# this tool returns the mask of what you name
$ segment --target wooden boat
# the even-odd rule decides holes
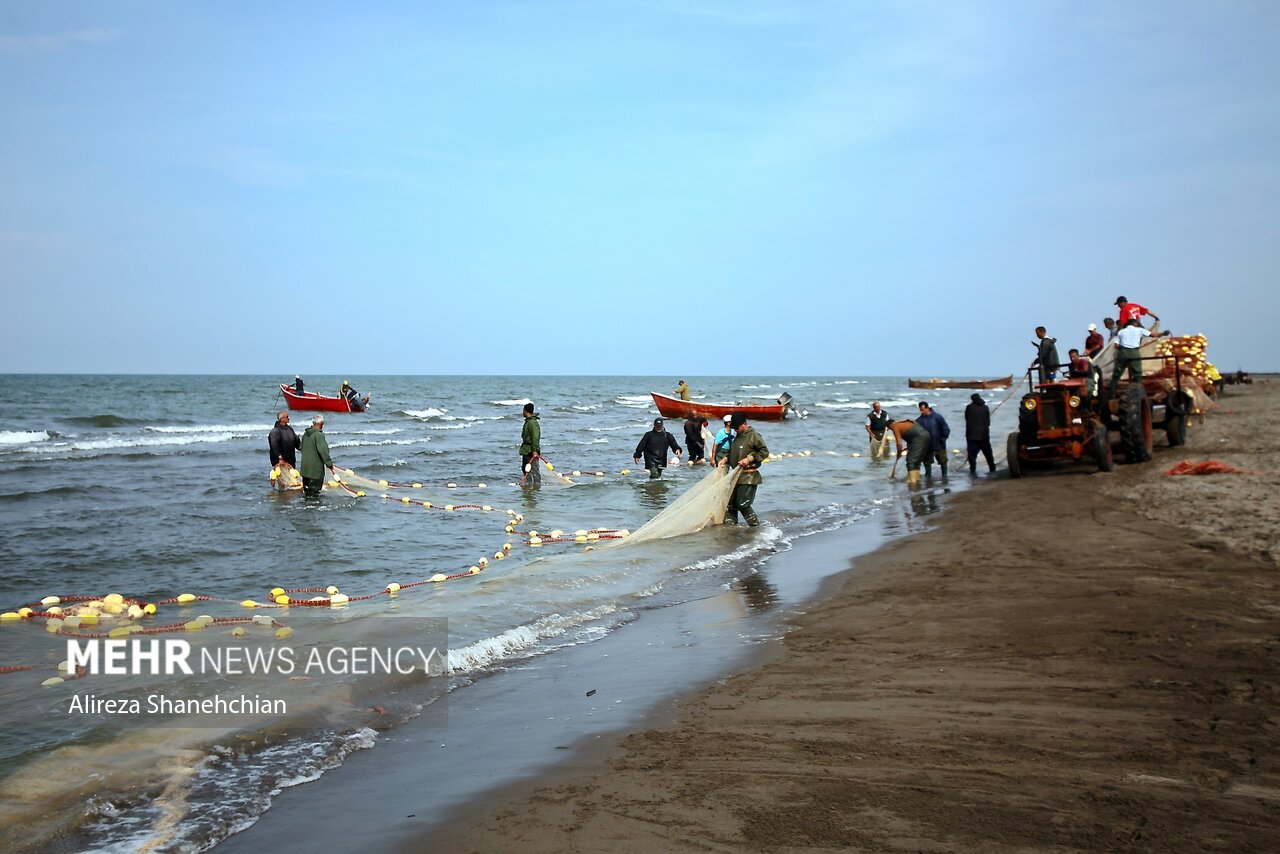
[[[1010,375],[1002,378],[982,380],[947,380],[935,378],[927,380],[908,379],[909,388],[928,389],[945,389],[949,388],[966,389],[993,389],[1006,388],[1012,385],[1014,378]]]
[[[745,414],[749,420],[768,421],[779,421],[784,420],[790,401],[773,404],[744,405],[726,404],[713,404],[700,401],[687,401],[654,392],[650,392],[661,416],[668,418],[685,418],[693,416],[713,421],[722,420],[724,416],[740,412]]]
[[[306,392],[300,395],[290,386],[281,383],[280,389],[290,410],[320,411],[331,412],[362,412],[367,408],[371,395],[366,395],[353,402],[343,397],[321,395],[314,392]]]

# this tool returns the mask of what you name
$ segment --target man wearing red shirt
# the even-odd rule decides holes
[[[1105,344],[1103,337],[1097,330],[1096,324],[1090,323],[1088,326],[1088,334],[1086,338],[1084,347],[1087,354],[1092,358],[1096,356],[1103,348]]]
[[[1145,315],[1149,315],[1158,322],[1160,318],[1140,304],[1128,302],[1125,296],[1119,296],[1114,304],[1119,307],[1117,322],[1118,328],[1123,329],[1128,325],[1130,320],[1137,319]]]

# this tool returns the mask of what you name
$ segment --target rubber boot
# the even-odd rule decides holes
[[[749,527],[755,527],[759,525],[759,518],[753,510],[747,510],[743,512],[746,522]]]
[[[940,463],[940,472],[942,479],[946,479],[948,475],[948,463],[944,461]]]
[[[915,486],[920,484],[920,470],[909,470],[907,473],[907,477],[906,482],[908,486]]]

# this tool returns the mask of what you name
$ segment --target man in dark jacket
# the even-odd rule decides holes
[[[990,472],[995,471],[992,447],[990,441],[990,411],[980,394],[974,393],[971,397],[971,402],[965,409],[967,452],[967,459],[971,475],[976,474],[976,461],[979,451],[984,455]]]
[[[1033,346],[1037,346],[1037,357],[1032,366],[1038,368],[1039,383],[1051,382],[1056,379],[1059,362],[1059,357],[1056,348],[1056,339],[1048,336],[1045,327],[1039,326],[1034,330],[1039,342],[1032,342]]]
[[[733,413],[729,426],[736,435],[730,448],[727,463],[729,467],[742,470],[727,507],[726,522],[737,525],[738,513],[742,513],[749,527],[755,527],[760,523],[752,505],[759,485],[763,482],[758,468],[768,459],[769,452],[763,438],[746,423],[746,415],[742,413]]]
[[[304,433],[301,444],[302,464],[299,470],[302,477],[304,494],[308,496],[318,496],[323,486],[325,468],[333,473],[334,465],[329,454],[328,444],[323,432],[325,420],[323,415],[315,415],[312,420],[312,426],[308,427]]]
[[[269,451],[272,467],[286,464],[294,469],[297,465],[295,451],[301,447],[301,441],[289,423],[290,417],[288,411],[280,411],[277,416],[277,420],[269,434]]]
[[[684,421],[684,429],[690,464],[702,461],[705,456],[705,445],[702,435],[703,430],[707,423],[705,419],[692,415]]]
[[[658,418],[653,421],[653,429],[645,433],[638,444],[633,455],[634,463],[639,464],[643,455],[645,468],[649,471],[650,479],[659,478],[667,463],[667,449],[673,450],[678,459],[682,450],[672,435],[665,431],[663,418]]]
[[[930,442],[929,451],[923,460],[926,477],[931,477],[932,464],[935,460],[940,464],[942,477],[946,479],[948,468],[946,445],[946,441],[950,433],[949,426],[941,414],[933,411],[927,402],[921,401],[918,405],[920,415],[915,422],[930,434]]]
[[[540,455],[540,425],[539,416],[534,412],[534,405],[531,401],[523,406],[523,423],[520,448],[521,460],[522,484],[533,485],[539,485],[541,480],[537,459]]]

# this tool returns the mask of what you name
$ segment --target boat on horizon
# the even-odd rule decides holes
[[[1014,378],[1010,375],[1002,378],[980,380],[976,379],[970,380],[948,380],[937,378],[933,378],[926,380],[908,379],[909,388],[926,389],[945,389],[949,388],[972,389],[995,389],[1006,388],[1012,385]]]
[[[776,404],[718,404],[684,400],[655,392],[650,393],[659,412],[664,418],[686,418],[691,416],[705,418],[709,421],[721,420],[724,416],[742,412],[749,420],[770,421],[781,421],[785,419],[788,409],[792,407],[790,395],[784,394]]]
[[[353,400],[343,397],[322,395],[315,392],[305,392],[299,395],[296,390],[285,384],[281,384],[280,389],[290,410],[336,412],[351,412],[358,413],[366,410],[372,395],[364,395]]]

